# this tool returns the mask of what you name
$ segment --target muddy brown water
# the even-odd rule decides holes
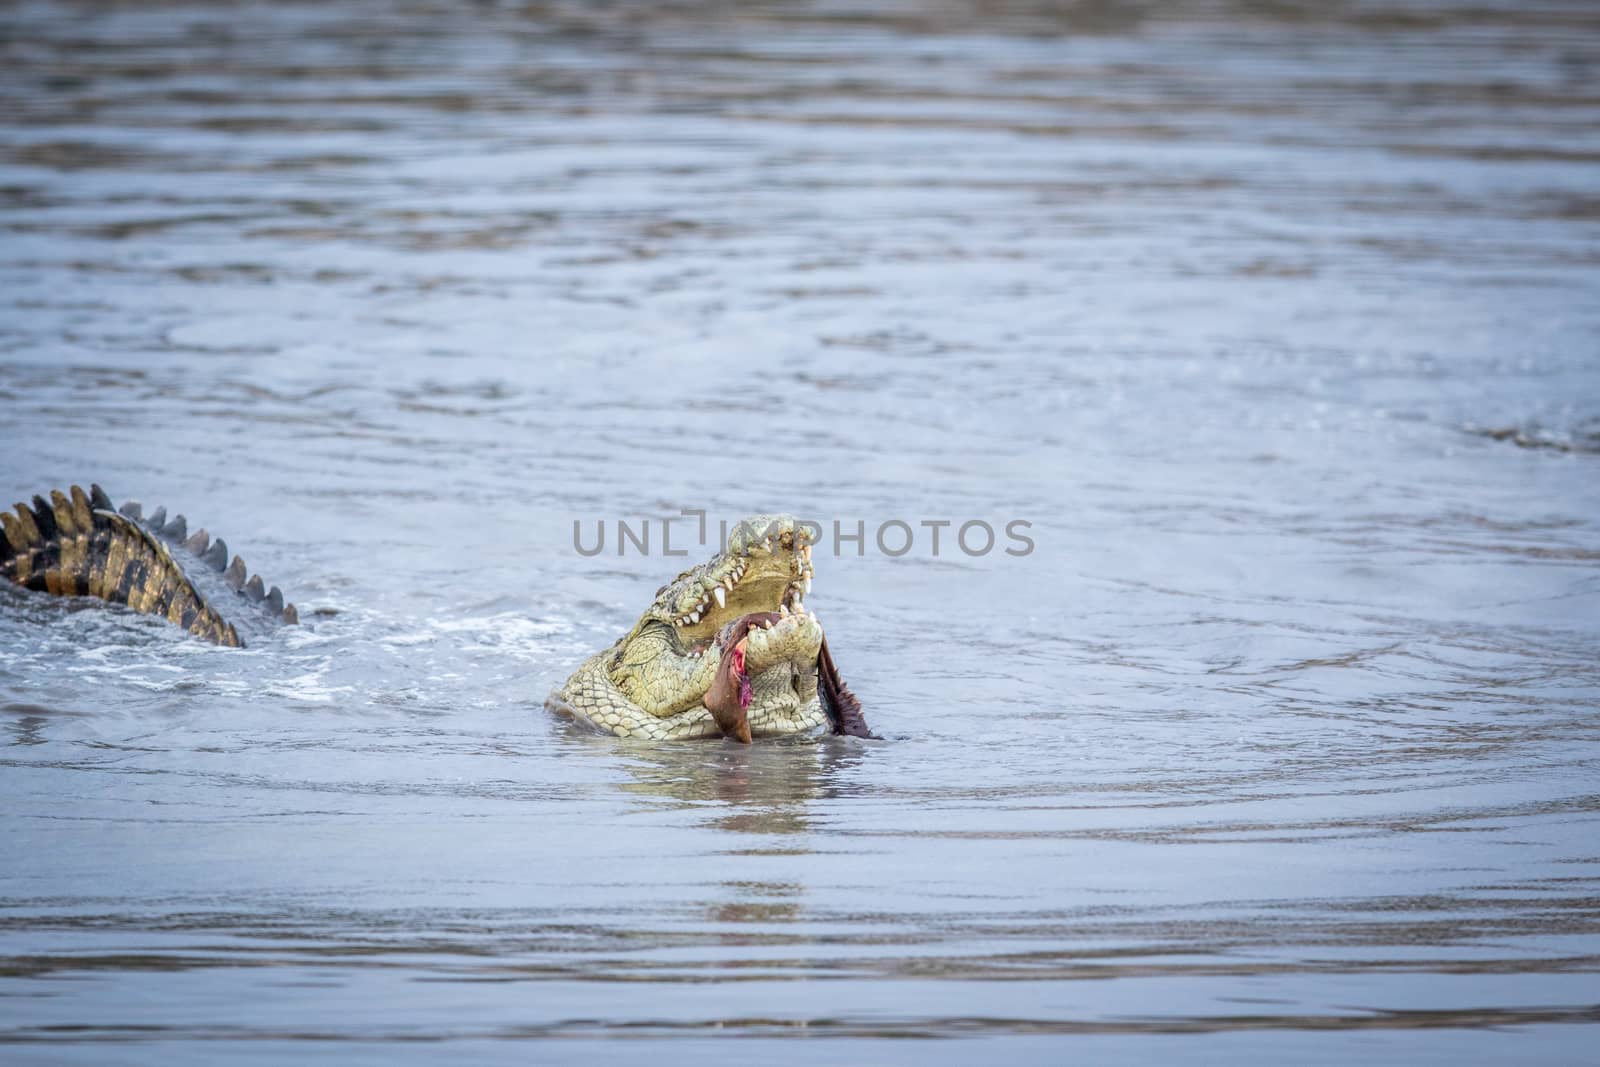
[[[0,487],[5,503],[76,480],[186,513],[318,617],[240,652],[211,649],[129,614],[0,589],[0,1057],[9,1062],[497,1061],[904,1062],[1016,1059],[1580,1062],[1592,1052],[1600,991],[1600,13],[1589,3],[864,4],[6,4],[0,28]],[[819,551],[812,605],[883,740],[641,746],[575,731],[542,703],[579,660],[623,631],[681,559],[574,550],[572,523],[661,521],[691,507],[718,519],[782,509],[867,536]],[[987,555],[951,548],[957,526],[981,519],[1001,533]],[[1005,555],[1010,521],[1030,522],[1031,553]]]

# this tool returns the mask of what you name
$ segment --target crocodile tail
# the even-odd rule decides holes
[[[878,735],[872,733],[865,720],[859,700],[848,688],[840,676],[824,636],[818,658],[819,680],[833,733],[859,737],[877,739]]]
[[[13,512],[0,512],[0,576],[28,588],[63,596],[91,596],[127,606],[141,613],[160,616],[200,637],[221,645],[241,648],[243,644],[233,626],[212,609],[162,543],[136,521],[114,510],[102,490],[95,485],[87,495],[80,486],[71,486],[70,495],[53,490],[48,501],[36,495],[31,506],[20,502]]]
[[[220,537],[213,539],[205,528],[189,533],[185,516],[178,514],[169,519],[165,507],[159,507],[147,516],[142,513],[142,506],[136,501],[128,500],[118,510],[121,515],[166,544],[179,547],[220,575],[223,582],[238,596],[267,614],[273,621],[293,625],[299,622],[298,610],[294,604],[286,603],[284,595],[276,585],[268,587],[260,575],[251,575],[241,555],[230,558],[226,542]]]

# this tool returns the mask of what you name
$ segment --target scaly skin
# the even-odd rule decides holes
[[[222,595],[258,605],[269,618],[291,624],[299,621],[296,607],[285,603],[276,586],[268,593],[260,576],[249,577],[243,560],[236,555],[229,564],[225,543],[201,530],[190,536],[182,515],[167,523],[164,508],[144,519],[138,504],[129,501],[119,512],[98,485],[87,492],[74,484],[69,495],[53,490],[49,501],[35,495],[32,506],[18,502],[14,512],[0,512],[0,579],[56,596],[87,596],[125,605],[136,612],[159,616],[199,637],[223,646],[243,647],[236,627],[211,606],[174,554],[175,550],[193,566],[205,565],[221,573]]]
[[[829,719],[818,693],[818,657],[824,633],[814,614],[805,612],[802,598],[810,583],[810,533],[790,516],[757,515],[743,521],[731,532],[728,548],[667,584],[631,631],[609,649],[586,660],[550,701],[551,707],[618,736],[670,741],[720,736],[721,731],[703,702],[719,665],[718,635],[738,619],[753,612],[778,612],[782,616],[768,628],[753,626],[746,639],[746,666],[752,696],[747,711],[751,735],[758,737],[798,733],[822,727]]]

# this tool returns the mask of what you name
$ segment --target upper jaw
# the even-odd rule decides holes
[[[730,537],[728,549],[680,576],[659,594],[651,615],[673,626],[676,638],[694,655],[702,654],[716,633],[727,623],[752,612],[803,611],[804,596],[811,590],[813,572],[809,531],[789,517],[760,517],[740,523]]]

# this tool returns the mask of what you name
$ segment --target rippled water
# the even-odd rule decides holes
[[[1082,1058],[1579,1062],[1600,1019],[1600,81],[1600,15],[1589,3],[1077,4],[444,4],[7,4],[0,38],[0,487],[5,501],[88,480],[208,525],[303,607],[338,612],[239,652],[214,649],[129,614],[0,589],[0,1039],[8,1063],[334,1059],[904,1062]],[[644,746],[581,733],[543,710],[548,690],[627,626],[682,560],[574,551],[571,523],[669,517],[688,506],[721,518],[774,509],[868,530],[868,551],[820,552],[813,597],[843,671],[886,740]],[[1031,556],[932,554],[921,520],[1031,521]],[[897,518],[919,529],[913,552],[891,559],[871,547],[872,530]]]

